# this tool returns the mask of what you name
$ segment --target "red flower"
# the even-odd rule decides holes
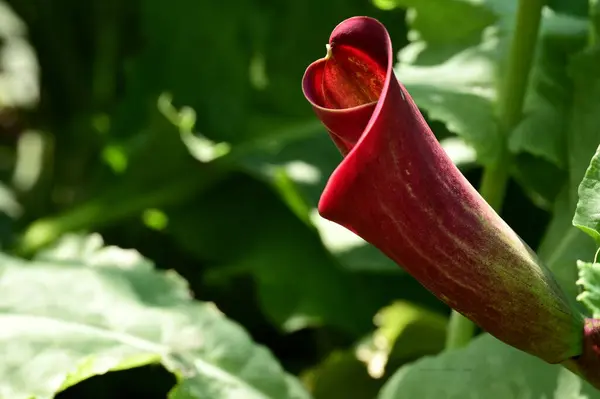
[[[550,273],[539,261],[530,249],[484,200],[454,165],[437,141],[410,95],[394,76],[392,45],[386,29],[376,20],[365,17],[353,17],[339,24],[331,35],[327,56],[309,65],[303,80],[304,94],[327,129],[344,158],[330,178],[319,203],[319,211],[322,216],[347,228],[375,246],[400,265],[440,299],[504,342],[552,363],[559,363],[582,353],[584,321],[577,311],[572,309]]]

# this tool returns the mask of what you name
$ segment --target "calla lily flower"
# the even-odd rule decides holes
[[[394,74],[392,44],[386,28],[374,18],[354,17],[340,23],[331,34],[326,57],[310,64],[303,78],[304,94],[344,158],[328,180],[318,206],[321,216],[350,230],[376,247],[402,267],[441,300],[505,343],[552,363],[573,362],[573,358],[582,355],[584,342],[584,318],[571,306],[550,272],[538,259],[534,253],[487,203],[460,172],[439,144],[410,95]]]

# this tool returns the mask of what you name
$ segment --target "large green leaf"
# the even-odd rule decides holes
[[[514,154],[524,152],[541,158],[561,168],[566,169],[567,160],[566,139],[572,95],[572,83],[565,66],[572,55],[583,48],[587,36],[586,25],[581,21],[564,17],[557,17],[552,19],[546,18],[546,25],[547,31],[538,45],[538,56],[531,75],[524,108],[524,118],[510,135],[509,147]]]
[[[597,67],[600,62],[600,47],[587,49],[573,57],[570,64],[570,74],[574,83],[574,91],[571,116],[568,130],[569,164],[571,195],[574,201],[577,202],[577,189],[589,165],[591,159],[600,142],[600,130],[597,126],[600,122],[600,71]]]
[[[581,20],[562,16],[548,17],[544,21],[542,34],[526,94],[523,119],[512,132],[509,138],[509,147],[512,152],[517,154],[513,168],[513,175],[537,205],[549,210],[564,185],[569,184],[570,164],[568,145],[574,88],[574,82],[567,67],[575,53],[581,50],[587,37],[586,25]]]
[[[587,49],[574,57],[569,68],[574,84],[574,92],[571,117],[568,136],[571,191],[572,201],[577,202],[578,188],[589,166],[590,161],[600,142],[600,130],[598,129],[600,105],[600,70],[596,67],[600,61],[600,47]]]
[[[379,395],[379,399],[429,398],[460,399],[466,398],[481,399],[517,399],[521,398],[542,399],[583,398],[592,399],[600,397],[600,393],[573,374],[557,365],[551,365],[516,349],[507,346],[486,334],[477,338],[466,348],[447,352],[435,357],[424,358],[399,370],[388,382]]]
[[[512,29],[516,2],[500,0],[474,1],[457,0],[444,2],[443,8],[436,0],[423,1],[393,0],[376,2],[389,8],[390,4],[410,8],[409,19],[412,43],[400,52],[398,65],[396,69],[399,79],[405,84],[419,106],[425,109],[431,118],[445,122],[450,130],[462,136],[476,148],[480,163],[493,162],[500,147],[500,137],[497,129],[495,109],[500,83],[498,79]],[[540,45],[526,107],[526,117],[511,138],[511,148],[515,153],[524,152],[543,157],[560,166],[564,159],[564,132],[554,119],[562,117],[567,99],[561,97],[564,92],[562,81],[554,78],[564,76],[566,72],[553,62],[567,52],[574,52],[585,37],[586,27],[583,21],[546,12],[543,19]]]
[[[570,75],[573,81],[573,98],[566,134],[568,178],[562,192],[559,196],[555,205],[553,219],[540,246],[539,253],[545,259],[553,273],[558,277],[562,287],[574,298],[576,294],[575,282],[577,278],[576,261],[580,259],[591,260],[595,250],[593,241],[572,225],[573,218],[578,200],[578,188],[584,177],[590,161],[600,142],[600,130],[597,126],[600,122],[600,70],[596,67],[600,61],[600,49],[587,49],[572,57],[569,67]]]
[[[574,225],[589,235],[600,245],[600,145],[592,159],[578,190],[579,198],[573,222]]]
[[[194,301],[191,297],[186,282],[173,271],[159,272],[135,251],[102,246],[102,241],[97,235],[87,239],[70,238],[57,248],[43,253],[34,261],[30,262],[0,254],[0,317],[3,327],[0,342],[2,357],[0,361],[0,397],[21,398],[50,398],[57,392],[93,375],[159,362],[179,377],[181,382],[174,392],[175,397],[204,398],[302,398],[307,396],[283,370],[267,349],[255,344],[239,325],[226,319],[213,304]],[[189,396],[177,396],[181,390],[190,392]]]
[[[430,0],[426,1],[412,0],[374,0],[375,4],[383,9],[390,9],[396,7],[408,8],[412,9],[407,17],[412,31],[411,35],[416,36],[421,40],[437,44],[446,44],[455,45],[469,40],[472,35],[480,34],[484,28],[495,21],[495,14],[487,7],[480,7],[480,2],[469,0]]]
[[[568,119],[564,130],[566,153],[565,165],[568,176],[561,193],[556,200],[553,212],[553,218],[538,251],[557,277],[563,289],[569,293],[570,299],[574,299],[577,293],[575,283],[577,278],[576,261],[580,259],[591,259],[595,250],[592,242],[579,230],[572,225],[573,215],[577,209],[578,191],[592,157],[600,142],[600,130],[597,126],[600,122],[600,71],[597,67],[600,62],[600,47],[591,43],[587,48],[569,57],[565,61],[555,60],[555,64],[566,64],[570,86]],[[596,18],[598,1],[595,8],[591,8],[591,28],[598,31],[600,24]],[[558,1],[554,3],[565,3]]]

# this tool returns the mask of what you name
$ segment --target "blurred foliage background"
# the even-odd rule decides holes
[[[301,377],[316,398],[372,398],[396,367],[425,355],[436,354],[443,348],[447,309],[403,271],[357,237],[318,218],[315,209],[322,187],[341,158],[301,93],[300,83],[307,64],[325,55],[325,44],[334,25],[353,15],[369,15],[382,21],[390,31],[396,51],[409,44],[406,10],[414,1],[372,3],[366,0],[299,1],[245,0],[226,1],[6,0],[0,3],[0,242],[4,251],[28,258],[67,233],[99,233],[107,244],[135,249],[162,269],[173,269],[187,279],[197,299],[214,302],[226,316],[242,324],[255,341],[270,348],[286,370]],[[61,393],[58,398],[125,398],[137,394],[147,398],[163,398],[176,380],[158,365],[94,377]],[[552,204],[560,187],[532,194],[517,172],[510,183],[502,217],[535,249],[540,243],[552,215]],[[482,160],[439,118],[430,118],[431,127],[475,187],[479,185]],[[579,2],[555,2],[572,15],[587,15],[587,5]],[[548,163],[549,173],[540,177],[560,183],[561,169]],[[532,171],[532,155],[523,154],[520,160]],[[383,334],[389,338],[383,348],[376,337]]]

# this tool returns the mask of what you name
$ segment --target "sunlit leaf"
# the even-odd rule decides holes
[[[0,288],[4,294],[0,297],[0,318],[4,327],[0,339],[1,353],[0,374],[4,376],[0,385],[0,396],[18,399],[47,398],[80,381],[99,374],[159,362],[183,379],[174,392],[193,388],[194,397],[229,398],[235,397],[260,398],[307,398],[264,347],[256,345],[239,325],[226,319],[213,304],[194,301],[191,297],[185,281],[173,271],[157,272],[151,263],[135,251],[103,246],[100,236],[92,236],[89,240],[70,236],[64,244],[40,254],[39,260],[29,262],[1,254]]]
[[[516,1],[487,0],[482,2],[454,0],[441,3],[436,0],[422,1],[396,0],[388,3],[409,8],[408,22],[412,29],[410,45],[401,50],[396,71],[399,78],[408,88],[418,105],[426,110],[431,118],[443,121],[449,128],[475,147],[478,161],[485,164],[494,161],[501,143],[496,120],[496,104],[500,82],[498,77],[501,73],[513,24]],[[572,43],[578,40],[581,46],[586,34],[585,22],[574,18],[556,15],[546,9],[543,20],[540,47],[526,104],[526,117],[510,139],[511,149],[515,152],[526,152],[543,157],[560,165],[564,158],[564,131],[563,127],[565,102],[560,80],[550,78],[564,78],[565,70],[558,64],[548,63],[562,56],[561,52],[575,52],[578,47]]]
[[[477,338],[464,349],[449,351],[435,357],[423,358],[412,364],[403,367],[387,382],[377,399],[403,399],[415,398],[432,399],[436,398],[455,399],[469,398],[494,399],[517,399],[521,398],[542,399],[548,398],[559,399],[567,397],[594,399],[599,398],[600,394],[576,376],[558,365],[551,365],[502,343],[489,335],[485,334]]]
[[[573,83],[572,103],[566,136],[568,179],[555,205],[553,218],[540,247],[539,253],[559,280],[564,290],[574,299],[576,294],[575,282],[577,278],[576,260],[592,261],[595,250],[594,242],[571,224],[578,200],[578,188],[589,166],[590,161],[600,142],[600,132],[598,128],[600,111],[600,70],[596,68],[600,59],[600,52],[596,49],[587,49],[570,58],[569,70]]]

